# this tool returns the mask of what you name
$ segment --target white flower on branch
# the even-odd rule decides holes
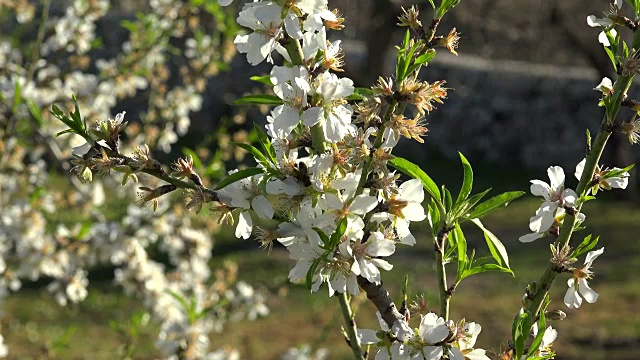
[[[450,334],[450,330],[445,321],[442,317],[438,317],[435,313],[429,313],[426,315],[422,316],[418,331],[419,339],[419,343],[422,345],[418,352],[410,359],[415,360],[440,360],[444,354],[444,348],[440,345],[435,345],[444,341]]]
[[[603,169],[597,164],[592,181],[592,185],[588,190],[594,195],[600,190],[610,190],[614,188],[621,189],[626,189],[628,183],[628,179],[630,175],[628,172],[623,172],[618,176],[607,176],[612,172],[618,172],[622,169],[615,167],[612,169],[607,168]],[[577,166],[574,174],[577,179],[580,180],[582,176],[587,159],[583,159]]]
[[[260,176],[250,178],[245,178],[229,185],[218,192],[218,196],[223,202],[229,206],[242,209],[239,218],[235,233],[236,237],[240,237],[247,239],[251,234],[253,226],[251,216],[248,210],[253,209],[260,218],[271,219],[275,213],[271,204],[263,194],[257,185],[261,178]],[[231,175],[237,171],[231,171]]]
[[[604,247],[594,251],[590,251],[587,255],[583,266],[573,270],[573,277],[567,281],[569,287],[564,297],[564,303],[570,308],[579,308],[583,299],[589,303],[595,303],[600,295],[590,288],[587,280],[592,278],[593,274],[590,269],[594,260],[603,253]]]
[[[237,35],[234,41],[239,52],[247,54],[247,61],[252,65],[256,66],[266,59],[269,62],[273,62],[271,56],[272,51],[282,47],[277,41],[283,36],[282,26],[283,22],[281,17],[282,9],[279,5],[271,2],[256,2],[246,4],[237,19],[238,24],[255,31],[248,35]]]
[[[320,123],[327,141],[334,142],[340,141],[348,134],[354,134],[355,128],[351,123],[351,118],[353,111],[350,105],[346,104],[344,98],[352,94],[355,90],[352,79],[344,78],[340,78],[334,74],[328,72],[324,72],[316,78],[315,83],[313,96],[315,100],[311,107],[303,112],[301,120],[303,124],[310,127]]]
[[[560,207],[574,207],[578,197],[574,190],[564,188],[565,175],[563,169],[558,166],[553,166],[548,168],[547,172],[550,179],[550,185],[540,180],[532,180],[530,190],[533,195],[543,197],[545,201],[539,208],[535,216],[531,218],[530,225],[530,229],[535,232],[540,232],[550,228],[553,224],[556,210]]]

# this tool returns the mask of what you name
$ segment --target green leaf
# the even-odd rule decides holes
[[[592,239],[592,235],[590,233],[589,235],[585,237],[579,246],[571,253],[571,257],[575,258],[587,252],[592,250],[597,244],[599,241],[599,236],[596,237]]]
[[[515,349],[516,354],[515,359],[521,359],[525,349],[525,343],[527,338],[528,338],[531,327],[532,320],[531,319],[531,315],[528,311],[524,313],[520,314],[516,317],[512,331]]]
[[[44,124],[41,111],[39,107],[32,101],[27,99],[26,103],[30,113],[32,117],[36,122],[39,128],[40,127],[41,128]]]
[[[451,213],[453,208],[453,204],[452,197],[448,189],[446,189],[444,185],[443,185],[441,189],[442,195],[444,199],[444,205],[447,212],[447,213]]]
[[[428,0],[428,1],[431,5],[434,10],[436,9],[436,7],[433,1],[434,0]]]
[[[76,131],[72,129],[66,129],[68,130],[64,130],[59,132],[54,135],[54,137],[58,137],[65,134],[72,133],[76,133]]]
[[[615,55],[612,51],[612,50],[607,47],[604,47],[604,49],[608,56],[612,64],[615,71],[617,71],[617,63],[615,59]]]
[[[258,138],[258,140],[264,152],[268,155],[270,159],[273,164],[277,163],[276,153],[267,134],[259,127],[254,122],[254,129]]]
[[[250,95],[237,99],[234,103],[234,105],[252,105],[256,104],[261,105],[283,105],[283,100],[274,95],[262,94],[260,95]]]
[[[321,240],[327,249],[328,249],[331,242],[331,240],[326,234],[324,231],[316,227],[313,228],[313,229],[319,236]]]
[[[451,235],[455,243],[457,250],[457,278],[456,282],[460,282],[464,277],[462,276],[467,269],[467,265],[469,261],[467,254],[467,242],[462,230],[457,223],[455,228]]]
[[[486,241],[489,248],[490,252],[499,265],[503,267],[510,268],[508,256],[506,249],[500,241],[493,233],[486,229],[479,219],[475,218],[470,220],[477,226],[482,230]]]
[[[313,278],[318,267],[320,263],[323,259],[323,257],[317,257],[312,263],[306,275],[305,283],[308,290],[312,290],[311,289],[313,285]]]
[[[433,49],[429,49],[428,51],[423,54],[422,54],[415,59],[415,63],[418,64],[423,64],[428,63],[434,59],[437,52]]]
[[[529,351],[527,355],[528,358],[535,356],[542,342],[543,338],[546,328],[546,319],[544,313],[546,311],[540,311],[538,323],[538,331],[534,339],[529,347]]]
[[[335,231],[332,233],[330,241],[330,246],[331,247],[326,250],[331,250],[340,244],[342,238],[346,231],[348,223],[348,218],[344,217],[340,222],[337,227]]]
[[[501,272],[508,273],[513,275],[513,271],[511,269],[501,266],[497,264],[493,264],[484,264],[470,268],[462,272],[462,274],[458,276],[460,281],[472,275],[487,272]]]
[[[13,100],[11,110],[12,113],[15,113],[22,99],[21,94],[22,89],[20,81],[16,80],[15,84]]]
[[[524,192],[520,191],[515,191],[511,192],[507,192],[493,197],[479,204],[473,208],[472,212],[469,214],[468,218],[482,218],[494,211],[501,208],[505,207],[512,201],[524,195]]]
[[[269,75],[265,75],[263,76],[254,76],[250,77],[250,80],[262,83],[267,85],[273,87],[274,85],[271,80],[271,76]]]
[[[472,168],[470,164],[463,154],[459,152],[459,156],[460,156],[463,167],[464,174],[463,181],[460,191],[455,203],[456,207],[460,204],[467,199],[472,189],[473,183],[473,172]]]
[[[364,88],[359,87],[355,88],[353,93],[345,98],[345,100],[350,101],[359,101],[363,100],[365,96],[368,96],[376,94],[370,89],[368,88]]]
[[[233,144],[242,148],[246,150],[252,154],[257,162],[261,163],[266,166],[268,166],[269,162],[265,156],[265,155],[261,153],[258,149],[251,145],[243,143],[237,142],[231,142],[231,144]]]
[[[259,168],[247,168],[231,174],[221,181],[213,190],[219,190],[231,184],[243,179],[263,173],[265,169]]]
[[[396,157],[390,161],[389,160],[389,164],[403,173],[413,178],[420,180],[428,194],[435,200],[440,203],[442,202],[438,187],[434,181],[417,165],[403,158],[399,157]]]

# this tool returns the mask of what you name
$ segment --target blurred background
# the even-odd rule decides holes
[[[441,23],[438,34],[445,35],[455,26],[462,37],[457,56],[441,51],[422,76],[430,81],[447,80],[448,99],[427,117],[429,132],[424,144],[401,142],[397,153],[419,164],[439,183],[457,190],[462,176],[456,152],[463,152],[475,168],[475,193],[492,186],[493,191],[528,190],[530,178],[547,181],[546,168],[552,164],[564,167],[569,188],[578,183],[573,177],[575,165],[584,157],[586,128],[595,134],[604,111],[596,105],[601,94],[593,89],[604,76],[613,77],[611,65],[597,38],[599,30],[587,26],[586,17],[607,11],[610,1],[464,0]],[[228,145],[229,140],[252,141],[251,123],[263,124],[267,108],[246,108],[230,105],[242,95],[270,91],[248,77],[269,73],[268,63],[252,68],[243,56],[233,54],[231,25],[221,30],[219,24],[233,18],[243,2],[236,0],[231,9],[208,19],[198,31],[215,31],[218,40],[194,48],[210,50],[215,69],[202,66],[196,75],[192,56],[167,55],[160,69],[138,74],[148,84],[96,109],[94,94],[82,101],[94,118],[125,111],[134,128],[127,138],[155,144],[155,156],[166,164],[187,151],[198,155],[208,168],[209,181],[215,181],[228,169],[251,162]],[[596,204],[586,204],[587,228],[575,236],[600,235],[606,252],[595,263],[596,276],[591,285],[601,296],[596,304],[585,304],[577,311],[567,310],[561,300],[567,285],[558,280],[553,289],[551,308],[567,311],[568,319],[552,324],[560,332],[555,347],[560,359],[636,359],[640,357],[640,322],[635,314],[640,302],[640,258],[638,180],[634,170],[627,190],[602,194]],[[213,344],[237,347],[245,359],[276,359],[289,348],[309,344],[312,349],[329,348],[329,359],[349,359],[349,351],[339,333],[341,321],[337,302],[323,294],[308,294],[303,286],[288,284],[287,273],[293,264],[278,246],[268,256],[254,241],[237,241],[229,231],[213,226],[206,210],[196,217],[214,237],[212,268],[231,258],[239,265],[239,277],[262,288],[272,314],[254,322],[229,324],[222,333],[211,335]],[[125,323],[144,310],[136,299],[122,294],[112,286],[113,268],[93,270],[88,300],[61,309],[46,291],[44,282],[27,283],[20,292],[7,298],[1,328],[11,352],[10,358],[114,359],[124,339],[122,334],[108,325],[111,320]],[[516,240],[525,233],[539,201],[527,196],[487,219],[486,224],[507,246],[516,275],[481,275],[462,283],[452,302],[452,318],[478,322],[484,327],[478,342],[481,347],[495,350],[510,337],[511,324],[527,283],[540,277],[548,259],[548,238],[524,245]],[[380,75],[391,76],[394,64],[394,47],[405,33],[395,25],[402,8],[414,2],[382,0],[330,0],[330,8],[339,8],[347,22],[344,31],[330,33],[330,39],[342,39],[346,58],[345,74],[361,87],[371,86]],[[141,18],[135,14],[158,12],[160,0],[112,1],[108,10],[96,20],[95,35],[101,42],[83,55],[88,64],[83,71],[95,74],[106,71],[94,64],[99,60],[128,55],[122,48],[133,32],[121,24]],[[416,247],[397,252],[392,261],[397,267],[384,280],[397,301],[403,274],[408,273],[412,295],[424,294],[429,304],[437,307],[432,247],[424,235]],[[0,40],[9,40],[15,49],[36,39],[44,2],[9,0],[7,4],[0,3]],[[601,162],[608,166],[624,166],[638,162],[640,151],[631,147],[623,135],[614,134]],[[141,331],[133,359],[151,359],[159,356],[153,345],[158,326],[151,324]],[[69,187],[64,156],[49,160],[50,184]],[[166,37],[149,37],[149,46],[160,40],[185,53],[193,47],[182,37],[171,34]],[[360,298],[360,327],[378,328],[370,316],[372,306]],[[51,0],[51,18],[62,17],[72,1]],[[188,89],[193,88],[169,104],[157,105],[173,88]],[[118,199],[100,206],[113,214],[124,211],[127,201]],[[17,6],[32,7],[32,21],[16,21]],[[469,229],[469,243],[486,253],[481,234]],[[59,62],[71,70],[78,66],[71,58],[44,56],[51,63]],[[418,2],[426,24],[432,13],[427,1]],[[177,104],[185,105],[179,113],[166,113]],[[0,74],[8,78],[12,69],[0,67]],[[208,1],[190,1],[197,9]],[[21,49],[28,60],[33,50]],[[203,14],[176,14],[173,18],[199,15]],[[71,223],[70,218],[50,220]],[[186,104],[198,95],[197,104]],[[633,114],[622,113],[623,121]],[[158,129],[149,136],[149,127]],[[163,78],[159,85],[152,79]],[[640,93],[632,87],[631,95]]]

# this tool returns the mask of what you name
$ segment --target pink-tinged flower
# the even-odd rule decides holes
[[[573,276],[567,283],[569,287],[564,297],[564,303],[570,308],[579,308],[583,299],[590,303],[595,303],[600,295],[590,288],[587,279],[592,278],[593,274],[590,269],[594,260],[603,253],[604,248],[595,251],[591,251],[587,254],[583,267],[573,270]]]

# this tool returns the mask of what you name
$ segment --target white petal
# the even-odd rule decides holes
[[[287,32],[288,35],[295,39],[302,39],[303,34],[302,33],[300,26],[300,22],[298,18],[295,14],[291,13],[284,19],[285,28]]]
[[[426,219],[426,214],[424,209],[420,203],[413,202],[409,202],[402,210],[402,214],[404,215],[404,219],[408,221],[418,222],[422,221]]]
[[[487,356],[486,355],[486,351],[482,349],[475,349],[470,352],[465,354],[466,359],[471,360],[492,360]]]
[[[557,330],[549,326],[545,331],[542,342],[541,346],[546,345],[544,347],[548,346],[556,340],[558,334]]]
[[[577,179],[580,180],[586,163],[586,158],[585,158],[578,164],[577,165],[574,174]]]
[[[240,213],[237,226],[235,232],[235,236],[238,238],[242,237],[244,239],[248,239],[252,232],[252,221],[251,217],[249,213],[245,211]]]
[[[554,215],[552,211],[542,210],[544,211],[538,211],[537,214],[530,218],[529,228],[532,232],[539,233],[543,233],[549,230],[554,223]]]
[[[587,17],[587,24],[591,27],[607,27],[612,25],[613,21],[607,18],[598,18],[593,15],[591,15]]]
[[[550,188],[548,184],[542,181],[538,180],[531,180],[532,185],[530,186],[530,190],[533,196],[540,196],[546,199],[549,199],[550,193]]]
[[[550,185],[551,189],[557,189],[563,186],[565,180],[565,176],[564,172],[562,168],[558,166],[553,166],[548,168],[547,172],[550,179]]]
[[[399,187],[399,195],[401,199],[406,200],[411,202],[422,203],[424,200],[424,193],[423,186],[420,180],[416,179],[412,179],[403,183]]]
[[[423,352],[423,353],[426,360],[440,360],[442,357],[444,353],[443,348],[440,346],[426,346],[422,348]]]
[[[376,344],[376,343],[381,340],[377,338],[375,330],[367,329],[358,329],[357,332],[357,336],[360,341],[361,344]]]
[[[578,281],[579,292],[582,297],[589,303],[594,303],[598,300],[599,294],[590,288],[586,279],[581,278]]]
[[[565,305],[570,308],[579,308],[582,302],[582,299],[578,293],[574,285],[575,280],[572,278],[567,281],[567,283],[569,287],[566,293],[565,292],[564,301]]]
[[[520,242],[525,243],[533,242],[533,241],[543,237],[546,235],[543,233],[531,233],[521,236],[519,239]]]
[[[465,356],[463,355],[461,350],[457,348],[453,347],[449,349],[449,359],[452,360],[465,360]]]
[[[604,247],[601,248],[597,250],[588,252],[588,253],[585,259],[585,264],[587,264],[589,268],[590,267],[594,260],[604,252]]]
[[[377,259],[376,258],[369,260],[369,261],[378,268],[383,270],[388,271],[392,270],[393,266],[393,265],[388,262],[387,261],[382,259]]]
[[[267,219],[272,219],[274,214],[274,210],[272,206],[268,200],[263,196],[258,196],[252,200],[251,204],[254,211],[261,217]]]
[[[73,154],[79,156],[83,156],[89,152],[90,149],[91,151],[92,146],[89,142],[85,142],[85,143],[79,146],[73,147]]]
[[[385,239],[382,233],[378,232],[373,232],[369,237],[367,243],[367,254],[374,257],[383,256],[388,256],[392,255],[395,251],[395,244],[393,241]]]
[[[373,210],[378,204],[376,197],[371,196],[362,194],[356,197],[355,198],[349,207],[349,209],[352,213],[360,215],[364,215]]]
[[[571,207],[575,206],[578,199],[578,195],[571,189],[565,189],[562,194],[563,204],[565,206]]]
[[[628,184],[628,175],[627,173],[626,177],[618,177],[610,178],[605,180],[612,188],[625,189],[627,189],[626,188]]]
[[[310,127],[314,125],[320,121],[324,119],[324,110],[320,107],[313,107],[304,111],[301,117],[301,122],[302,120],[303,124]]]

